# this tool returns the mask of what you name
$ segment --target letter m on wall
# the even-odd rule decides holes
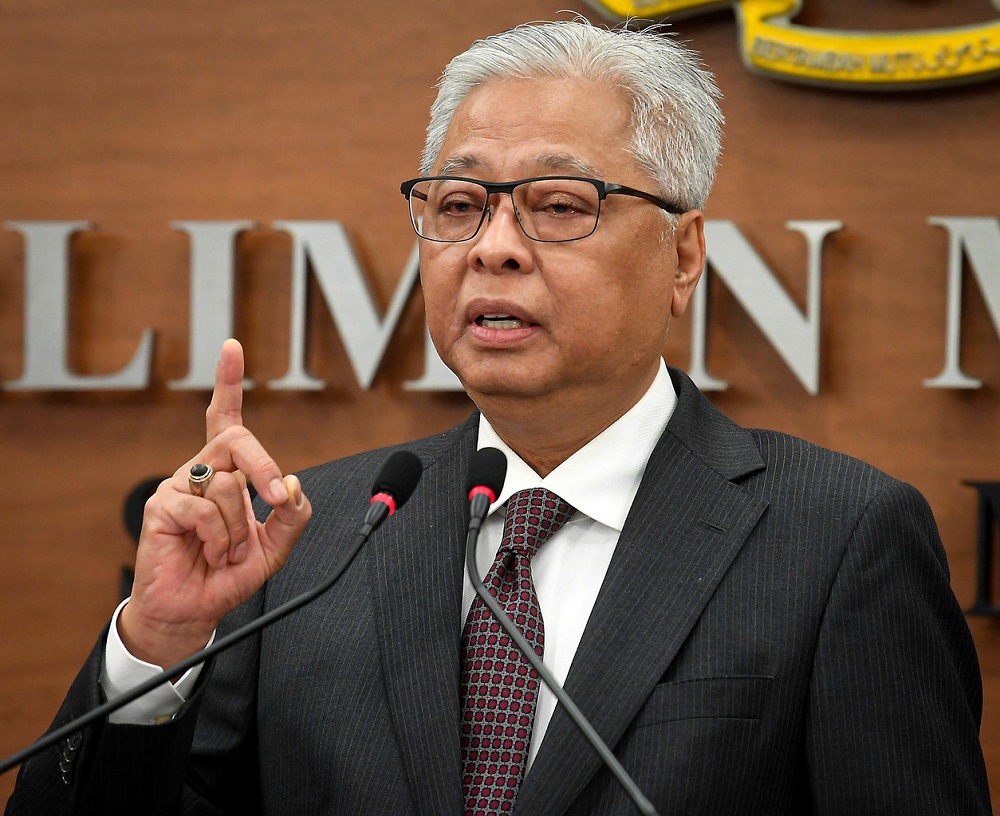
[[[722,281],[782,358],[808,393],[818,394],[819,383],[822,253],[825,237],[843,227],[839,221],[792,221],[785,225],[805,236],[808,246],[808,282],[805,313],[800,310],[756,251],[734,223],[727,221],[707,221],[705,228],[708,257],[706,276],[713,274]],[[707,289],[705,280],[696,290],[692,304],[693,318],[690,374],[702,390],[725,390],[729,384],[709,374],[705,366],[707,319]]]
[[[995,329],[1000,335],[1000,219],[964,217],[935,217],[928,220],[930,224],[942,227],[948,231],[950,238],[948,284],[946,352],[945,366],[938,376],[924,381],[927,387],[942,388],[977,389],[982,387],[982,382],[962,371],[960,364],[962,310],[962,282],[965,258],[973,278],[978,285]]]

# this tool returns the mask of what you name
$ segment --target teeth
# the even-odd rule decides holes
[[[508,315],[493,314],[489,315],[480,315],[475,322],[484,327],[501,330],[525,327],[527,324],[516,318]]]

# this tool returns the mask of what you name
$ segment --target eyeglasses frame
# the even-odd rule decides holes
[[[568,180],[590,182],[598,192],[598,209],[595,217],[593,229],[585,235],[564,239],[541,239],[528,235],[516,206],[513,207],[518,225],[526,237],[539,243],[565,243],[589,237],[596,231],[599,222],[601,203],[610,195],[624,195],[649,201],[668,213],[679,215],[688,212],[685,208],[654,195],[634,188],[589,177],[562,175],[534,177],[508,182],[491,182],[465,177],[445,175],[410,179],[401,184],[400,191],[407,200],[413,229],[421,239],[441,243],[460,243],[471,240],[479,234],[488,211],[492,219],[493,208],[489,204],[489,198],[500,193],[510,194],[513,206],[513,192],[516,187],[531,182]],[[418,183],[431,181],[457,181],[477,184],[487,191],[487,201],[475,230],[466,238],[452,240],[426,237],[419,233],[412,208],[411,198]]]

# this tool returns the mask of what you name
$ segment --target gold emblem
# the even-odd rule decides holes
[[[1000,75],[1000,20],[968,26],[900,32],[862,32],[806,27],[792,22],[801,9],[802,0],[587,0],[599,10],[622,19],[657,20],[669,15],[684,16],[732,5],[740,23],[742,56],[749,68],[766,75],[797,82],[856,89],[895,90],[979,81]],[[1000,0],[992,0],[994,6],[1000,11]]]

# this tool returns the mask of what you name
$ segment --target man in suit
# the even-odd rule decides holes
[[[692,54],[656,32],[605,31],[576,21],[522,27],[476,44],[448,66],[432,114],[420,179],[403,185],[421,243],[421,276],[431,337],[479,409],[465,425],[409,446],[423,460],[423,479],[406,509],[379,530],[332,592],[147,701],[25,764],[7,813],[449,814],[510,811],[524,815],[635,813],[622,788],[544,688],[526,709],[528,750],[504,780],[505,804],[482,804],[464,723],[477,692],[469,678],[477,605],[463,576],[466,470],[477,447],[498,446],[509,459],[508,480],[484,526],[477,562],[484,575],[508,547],[502,510],[526,489],[544,488],[568,506],[569,521],[544,542],[520,575],[544,622],[544,659],[661,814],[989,814],[990,803],[978,734],[983,699],[974,646],[950,586],[945,556],[927,505],[915,490],[859,462],[781,434],[741,429],[713,409],[684,374],[666,368],[660,357],[669,321],[684,312],[705,262],[702,209],[715,171],[721,122],[714,85]],[[365,490],[388,452],[371,452],[286,477],[240,421],[242,350],[228,342],[220,359],[205,448],[163,485],[147,507],[132,599],[116,614],[56,717],[59,725],[118,692],[137,661],[164,667],[314,584],[352,537]],[[216,473],[203,496],[192,495],[188,474],[193,463],[211,464]],[[248,505],[246,479],[271,507]]]

